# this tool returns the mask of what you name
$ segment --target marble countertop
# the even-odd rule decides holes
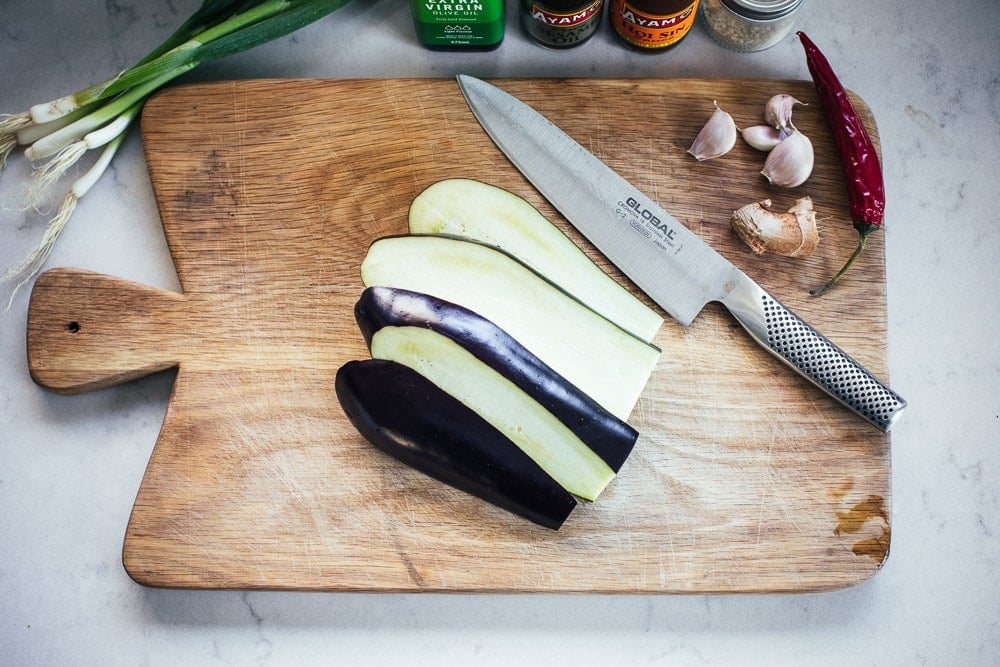
[[[1000,236],[996,177],[1000,144],[1000,7],[996,0],[883,2],[807,0],[798,23],[826,52],[844,82],[867,100],[879,122],[889,199],[886,227],[890,377],[910,406],[892,436],[892,549],[887,563],[873,579],[849,589],[818,594],[713,596],[394,595],[168,591],[143,588],[130,580],[121,565],[121,544],[131,506],[161,423],[173,377],[170,372],[75,398],[55,396],[31,383],[24,351],[28,288],[18,293],[0,322],[0,661],[10,665],[101,664],[497,664],[554,661],[583,665],[662,664],[997,664],[1000,660],[1000,345]],[[510,2],[507,39],[497,52],[474,54],[431,52],[417,44],[406,2],[355,0],[353,4],[293,36],[237,56],[204,65],[186,80],[274,77],[451,77],[460,72],[487,77],[723,77],[808,79],[800,47],[791,37],[766,52],[739,55],[716,46],[699,25],[676,50],[656,55],[633,54],[619,45],[606,27],[587,45],[565,52],[542,49],[523,37]],[[199,4],[196,0],[166,2],[6,0],[0,27],[0,112],[13,113],[98,81],[123,68],[160,41]],[[137,133],[133,131],[110,170],[81,203],[46,265],[85,268],[167,289],[179,289],[155,208]],[[46,217],[22,207],[30,169],[19,155],[0,174],[0,261],[4,268],[19,260],[40,237]]]

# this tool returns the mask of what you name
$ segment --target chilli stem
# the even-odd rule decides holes
[[[810,291],[810,295],[815,296],[820,296],[832,288],[847,271],[858,257],[859,257],[866,246],[868,236],[872,230],[868,230],[860,233],[860,237],[858,245],[843,267],[825,284],[821,287]]]

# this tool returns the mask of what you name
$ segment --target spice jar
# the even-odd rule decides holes
[[[793,27],[795,14],[803,0],[703,0],[701,17],[708,32],[723,47],[736,51],[749,52],[759,51],[772,47],[783,39]]]

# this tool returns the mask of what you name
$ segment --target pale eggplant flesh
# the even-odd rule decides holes
[[[583,249],[527,201],[514,193],[480,181],[453,177],[433,183],[414,199],[409,210],[408,223],[410,233],[452,236],[476,241],[505,251],[617,325],[648,342],[652,341],[663,322],[663,317],[630,292],[590,259]]]
[[[450,237],[410,235],[380,238],[371,244],[361,266],[362,280],[367,287],[380,286],[401,288],[431,295],[474,311],[497,325],[566,379],[620,419],[627,420],[644,390],[661,354],[660,349],[633,335],[591,309],[542,276],[502,250],[472,241]]]
[[[372,338],[371,358],[392,360],[411,368],[482,417],[535,461],[542,469],[568,492],[579,498],[594,501],[615,478],[615,472],[564,424],[521,389],[474,356],[457,342],[428,328],[413,326],[387,326],[377,331]]]
[[[576,505],[576,499],[549,476],[522,450],[472,410],[412,369],[390,360],[371,359],[347,362],[337,372],[335,384],[336,392],[342,407],[355,428],[374,446],[405,464],[459,490],[473,495],[542,526],[555,530],[563,524]]]
[[[375,331],[388,326],[416,326],[430,329],[455,341],[479,360],[507,379],[549,411],[608,465],[614,472],[618,472],[633,449],[638,437],[636,429],[611,413],[547,365],[497,325],[469,309],[429,295],[398,288],[376,286],[365,289],[355,307],[355,315],[360,329],[370,348]]]

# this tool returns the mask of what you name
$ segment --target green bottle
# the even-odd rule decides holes
[[[505,0],[409,0],[418,39],[428,48],[448,50],[491,50],[499,46],[503,39],[505,26]]]

